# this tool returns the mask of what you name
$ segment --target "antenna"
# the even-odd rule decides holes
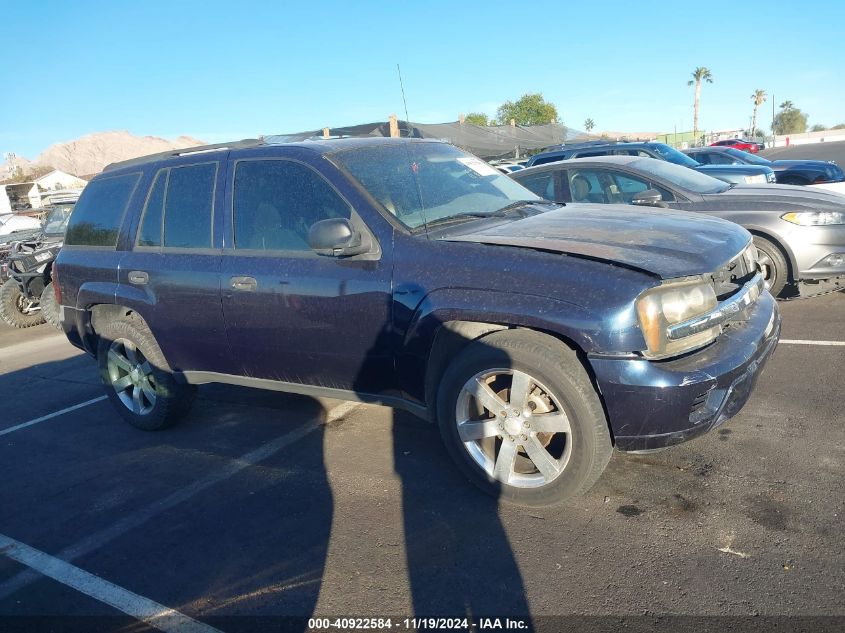
[[[403,83],[401,73],[400,65],[397,62],[397,70],[400,83],[400,87],[406,116],[406,124],[410,124],[409,119],[407,105],[405,96]]]

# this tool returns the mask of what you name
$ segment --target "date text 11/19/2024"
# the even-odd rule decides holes
[[[352,631],[367,630],[374,631],[403,630],[454,630],[475,631],[498,630],[528,630],[530,626],[527,620],[519,618],[480,617],[471,619],[467,618],[443,618],[431,617],[405,618],[349,617],[347,618],[310,618],[308,622],[308,631]]]

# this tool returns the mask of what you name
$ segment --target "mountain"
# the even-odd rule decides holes
[[[180,136],[173,140],[152,136],[139,137],[123,130],[100,132],[86,135],[76,140],[51,145],[34,160],[32,166],[49,166],[79,176],[99,173],[107,164],[150,154],[187,148],[206,144],[205,142],[188,136]]]

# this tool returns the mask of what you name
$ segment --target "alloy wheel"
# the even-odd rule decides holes
[[[456,421],[459,437],[472,460],[491,477],[504,484],[521,488],[531,488],[547,485],[563,473],[571,457],[573,440],[569,418],[555,395],[539,381],[526,372],[509,369],[490,369],[479,373],[469,379],[460,390],[456,405]]]
[[[111,343],[107,357],[107,370],[111,384],[120,400],[129,410],[138,415],[148,415],[153,409],[157,401],[155,379],[151,365],[134,343],[126,339],[117,339]]]

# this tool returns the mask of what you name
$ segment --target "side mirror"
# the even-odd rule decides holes
[[[349,221],[345,219],[328,219],[317,222],[310,227],[308,235],[308,242],[311,249],[321,255],[337,257],[346,257],[367,252],[369,246],[365,244],[360,233],[354,229]]]
[[[666,207],[667,205],[663,202],[661,193],[654,189],[648,189],[634,195],[631,201],[632,204],[638,206],[643,206]]]

